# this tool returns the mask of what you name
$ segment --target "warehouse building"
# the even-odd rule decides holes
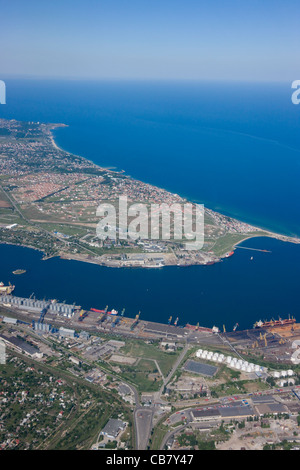
[[[240,402],[234,405],[210,407],[201,409],[193,410],[191,413],[194,421],[200,422],[205,421],[215,420],[238,419],[245,419],[256,416],[254,409],[250,405],[246,405]]]
[[[75,336],[75,330],[71,329],[63,328],[65,327],[60,327],[58,332],[59,336],[64,338],[65,337],[69,337],[74,338]]]
[[[126,422],[124,422],[118,419],[110,419],[106,425],[101,431],[101,435],[107,436],[109,438],[114,439],[118,436],[120,432],[124,430],[126,426]]]
[[[43,357],[43,353],[37,348],[30,345],[30,344],[23,340],[14,336],[9,337],[2,334],[1,333],[0,338],[3,340],[5,344],[18,352],[23,353],[35,359],[39,359]]]

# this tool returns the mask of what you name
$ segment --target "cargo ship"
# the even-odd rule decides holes
[[[278,320],[264,321],[264,322],[260,320],[253,325],[254,328],[264,328],[288,326],[294,324],[296,321],[296,319],[292,317],[293,318],[283,319],[279,318]]]
[[[91,311],[98,313],[103,313],[103,314],[105,313],[109,315],[117,315],[118,313],[118,311],[114,309],[113,309],[110,311],[105,310],[107,309],[101,310],[94,308],[90,308],[90,312]]]
[[[10,284],[9,282],[9,286],[5,286],[3,282],[0,282],[0,294],[11,294],[15,288],[15,286]]]

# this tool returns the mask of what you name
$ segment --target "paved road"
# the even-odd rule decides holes
[[[183,424],[185,425],[180,426],[173,430],[168,432],[164,437],[162,441],[160,446],[160,450],[164,450],[165,446],[169,439],[173,437],[173,435],[177,434],[178,433],[184,429],[189,425],[189,423]]]
[[[151,432],[153,426],[154,406],[146,407],[141,407],[137,401],[137,403],[134,415],[136,445],[136,450],[144,450],[147,448]],[[157,402],[163,403],[161,396],[165,386],[170,380],[180,364],[189,348],[187,343],[184,348],[174,364],[171,370],[166,378],[163,378],[163,383],[160,389],[154,396],[154,400],[157,404]]]
[[[146,450],[152,428],[152,423],[154,412],[153,407],[144,408],[146,407],[137,407],[134,413],[134,417],[136,430],[136,450]]]
[[[177,359],[167,377],[163,379],[163,384],[160,389],[159,392],[159,396],[161,395],[163,391],[165,386],[170,380],[180,364],[189,348],[189,344],[185,344],[185,346],[181,353]]]

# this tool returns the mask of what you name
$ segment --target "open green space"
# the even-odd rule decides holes
[[[175,352],[166,352],[160,349],[157,342],[151,343],[147,343],[143,341],[137,340],[132,340],[128,339],[130,340],[126,340],[126,345],[121,349],[122,353],[132,357],[143,358],[150,358],[156,360],[158,363],[162,373],[165,377],[168,374],[180,353],[180,349]]]

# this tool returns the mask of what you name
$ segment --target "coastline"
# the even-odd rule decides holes
[[[254,231],[259,231],[265,234],[264,236],[272,238],[276,238],[280,240],[292,243],[300,243],[300,238],[282,234],[251,224],[245,221],[242,222],[246,224],[253,228]],[[56,124],[51,124],[49,128],[50,130],[50,138],[54,147],[59,151],[72,154],[61,147],[59,147],[55,141],[55,137],[51,131],[61,127],[69,127],[69,125],[62,123]],[[87,161],[99,169],[102,170],[108,171],[113,173],[122,174],[126,173],[126,170],[121,170],[111,169],[114,167],[103,167],[81,155],[71,154],[77,157]],[[255,235],[250,237],[245,237],[245,239],[233,245],[233,247],[241,243],[247,239],[255,238]],[[220,215],[225,216],[222,212],[218,212],[208,207],[206,208],[215,213]],[[148,182],[141,180],[137,180],[136,178],[132,178],[136,181],[139,181],[145,184],[149,184]],[[230,215],[228,217],[234,220],[241,222],[240,220]],[[164,188],[159,188],[166,191],[168,191]],[[127,175],[128,176],[131,178],[131,176]]]
[[[130,251],[123,251],[127,258],[126,262],[118,261],[120,254],[117,254],[113,251],[108,251],[104,254],[89,250],[87,246],[80,245],[84,253],[66,252],[59,250],[49,257],[59,257],[65,259],[72,259],[95,264],[102,266],[115,267],[129,267],[160,268],[166,266],[175,266],[208,265],[214,264],[230,256],[235,249],[242,243],[250,238],[265,237],[274,238],[282,241],[296,244],[300,244],[300,238],[292,237],[261,228],[235,218],[213,210],[205,206],[205,213],[212,219],[212,223],[208,223],[206,226],[216,227],[223,232],[219,235],[205,239],[207,246],[206,251],[202,250],[191,252],[184,250],[180,250],[186,254],[182,257],[177,247],[175,249],[169,248],[164,252],[158,250],[149,252],[157,257],[163,259],[163,262],[155,262],[146,251],[141,251],[144,260],[144,264],[137,262],[132,262],[133,258]],[[69,152],[60,147],[55,141],[54,131],[58,128],[64,128],[69,126],[63,123],[43,123],[44,135],[53,148],[61,153],[61,158],[76,158],[91,165],[92,169],[103,171],[116,175],[120,175],[125,173],[125,177],[132,182],[140,183],[150,188],[155,188],[161,191],[164,197],[169,194],[185,202],[191,202],[186,197],[184,198],[177,194],[126,175],[125,170],[119,171],[105,168],[84,157]],[[69,225],[77,225],[88,226],[85,222],[77,223],[65,221]],[[16,245],[37,249],[29,244],[20,243]],[[46,221],[32,219],[33,223],[37,222],[42,223]],[[49,258],[43,250],[44,260]]]
[[[268,234],[264,236],[269,236],[272,238],[278,238],[289,242],[300,243],[300,238],[290,236],[271,231],[267,229],[254,225],[250,224],[247,222],[242,222],[252,227],[255,231],[259,231]],[[50,133],[50,138],[54,147],[58,150],[62,152],[66,152],[71,154],[71,153],[61,147],[59,147],[55,141],[55,137],[51,131],[61,127],[69,127],[69,125],[62,123],[57,124],[49,124]],[[87,161],[99,169],[102,170],[110,171],[114,173],[122,174],[127,172],[124,170],[112,170],[113,167],[106,168],[99,165],[83,156],[75,154],[72,154],[76,157],[83,159]],[[221,212],[216,211],[208,207],[206,208],[217,214],[224,216]],[[131,178],[141,182],[145,184],[150,184],[147,182],[142,180],[138,180],[135,178]],[[240,220],[230,215],[229,217],[234,220],[240,221]],[[168,191],[164,188],[160,188],[166,191]],[[246,237],[249,238],[254,238],[252,237]]]
[[[101,266],[114,267],[120,267],[118,268],[126,267],[137,268],[135,267],[146,268],[153,268],[158,269],[169,265],[174,266],[180,266],[180,267],[197,265],[206,266],[217,263],[227,257],[228,252],[208,262],[183,264],[178,263],[164,264],[161,266],[134,266],[109,263],[105,259],[106,255],[91,257],[91,255],[87,255],[66,253],[59,253],[58,255],[61,259],[65,259],[91,263]],[[260,237],[274,238],[286,242],[300,244],[300,238],[292,237],[267,230],[266,229],[243,222],[254,230],[250,237],[247,233],[240,241],[233,243],[231,248],[233,251],[242,243],[250,239]],[[117,174],[126,174],[125,170],[113,170],[103,167],[88,159],[80,155],[74,154],[67,151],[58,145],[55,141],[55,137],[53,133],[56,128],[65,127],[69,125],[62,123],[57,124],[51,124],[48,126],[50,139],[52,144],[58,151],[71,154],[71,155],[84,160],[88,162],[98,169]],[[213,209],[207,208],[211,212],[224,216],[221,212],[214,211]],[[144,184],[150,184],[146,182],[132,178],[133,180],[142,182]],[[240,222],[238,219],[228,216],[231,219]],[[255,232],[259,232],[256,236]],[[159,188],[164,190],[164,188]]]
[[[50,132],[49,133],[49,137],[51,141],[51,142],[55,149],[61,152],[67,153],[74,156],[75,157],[82,159],[88,162],[101,170],[103,170],[114,173],[120,174],[125,173],[125,170],[118,170],[114,167],[104,167],[100,166],[87,158],[80,155],[74,154],[58,146],[58,145],[55,141],[55,137],[52,132],[56,130],[56,128],[60,128],[69,127],[69,125],[61,123],[57,123],[59,124],[50,124],[48,128]]]
[[[268,231],[263,231],[262,229],[258,228],[256,229],[261,230],[262,233],[258,234],[260,235],[253,235],[249,237],[246,237],[241,241],[234,244],[233,247],[235,247],[247,240],[250,239],[254,238],[259,237],[273,238],[281,241],[289,243],[300,244],[300,238],[292,237],[287,236]]]
[[[267,230],[260,227],[255,226],[251,225],[254,231],[261,232],[257,235],[246,236],[246,233],[244,238],[238,242],[232,245],[232,251],[242,243],[253,238],[261,237],[274,238],[282,241],[291,243],[300,244],[300,239],[294,238],[296,237],[291,237]],[[59,256],[61,259],[65,259],[90,263],[95,264],[101,266],[113,267],[117,267],[121,268],[125,266],[111,264],[101,261],[101,257],[92,259],[88,258],[88,259],[83,255],[60,254]],[[55,141],[55,137],[52,132],[57,127],[69,127],[65,124],[58,124],[53,127],[50,131],[51,139],[52,143],[57,150],[64,152],[66,152],[66,150],[58,146]],[[86,159],[86,158],[79,155],[75,155],[88,161],[97,167],[102,170],[113,171],[106,168],[100,166],[91,160]],[[224,255],[212,262],[198,264],[202,266],[207,266],[216,263],[227,257]],[[158,269],[169,265],[163,265],[161,266],[137,266],[140,267]],[[125,173],[125,170],[118,171],[116,170],[112,172],[119,173]],[[219,214],[223,216],[223,214],[208,208],[212,212]],[[171,264],[171,266],[178,266],[182,266],[179,264]],[[189,264],[193,266],[196,264],[194,263]],[[148,184],[147,182],[142,181],[143,183]],[[130,266],[128,267],[134,268],[134,266]],[[233,219],[230,215],[229,217]]]

